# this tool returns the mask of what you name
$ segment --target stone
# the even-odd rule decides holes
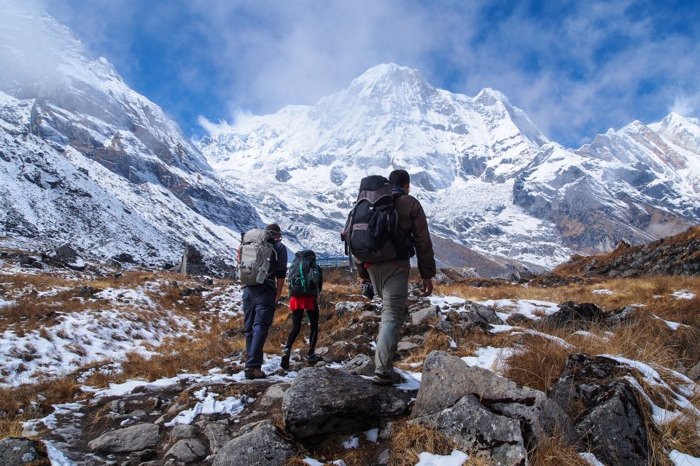
[[[465,321],[476,324],[502,325],[506,323],[500,318],[492,307],[488,307],[475,302],[467,301],[464,308],[465,310],[461,315],[463,321]]]
[[[196,438],[186,438],[178,441],[166,452],[165,456],[166,460],[171,458],[186,464],[197,462],[205,458],[209,453],[207,446],[200,440]]]
[[[268,420],[258,425],[251,431],[229,441],[214,456],[213,466],[277,466],[283,464],[295,454],[296,450],[293,445],[283,438]]]
[[[228,425],[217,422],[213,422],[208,424],[203,428],[203,432],[209,443],[209,447],[212,453],[213,454],[217,453],[223,446],[231,440],[233,436]]]
[[[700,361],[693,366],[693,367],[688,370],[687,375],[690,379],[696,382],[700,382]]]
[[[410,393],[389,387],[381,387],[374,384],[368,379],[350,374],[344,371],[326,367],[305,369],[301,371],[285,394],[282,406],[283,416],[286,431],[301,440],[314,440],[320,436],[331,433],[339,434],[361,432],[380,425],[381,421],[403,415],[407,412]]]
[[[552,386],[549,396],[578,420],[575,426],[576,431],[581,438],[580,446],[589,451],[595,451],[598,458],[606,464],[647,464],[650,454],[643,412],[635,392],[626,379],[631,376],[629,368],[612,359],[601,356],[592,356],[582,353],[578,353],[569,356],[561,376]]]
[[[112,453],[123,453],[144,450],[148,448],[156,446],[160,441],[159,428],[156,424],[138,424],[136,425],[108,432],[89,442],[88,446],[91,450]]]
[[[267,410],[274,406],[277,402],[281,402],[289,385],[285,384],[275,384],[270,386],[260,398],[258,403],[258,407]]]
[[[452,439],[463,451],[467,451],[474,456],[484,458],[495,464],[506,466],[526,464],[527,458],[527,450],[522,434],[519,420],[505,416],[499,415],[485,408],[474,395],[469,394],[461,398],[455,405],[432,414],[427,414],[409,421],[436,430]]]
[[[429,319],[438,317],[439,311],[438,306],[428,306],[430,307],[423,308],[417,311],[410,314],[411,321],[413,325],[425,325]]]
[[[564,328],[580,330],[589,328],[591,324],[602,322],[606,319],[606,314],[597,305],[590,303],[577,303],[573,301],[568,301],[560,304],[558,311],[542,318],[538,323],[545,328]]]
[[[198,431],[197,427],[190,425],[185,424],[181,425],[177,425],[170,431],[170,436],[173,440],[177,440],[189,438],[193,438],[197,437]]]
[[[344,364],[342,369],[347,372],[354,375],[358,375],[373,376],[375,369],[375,365],[374,360],[367,355],[362,353],[357,355],[351,360]]]
[[[28,464],[38,465],[40,464],[45,465],[49,465],[48,458],[44,445],[31,439],[10,437],[6,438],[0,440],[0,464],[8,466],[16,466]]]
[[[571,420],[564,410],[555,402],[548,399],[544,393],[525,387],[520,387],[516,383],[493,372],[479,367],[470,367],[459,358],[440,351],[433,351],[426,359],[420,386],[412,413],[412,417],[419,417],[435,413],[454,406],[465,395],[473,394],[478,397],[480,403],[494,413],[516,419],[523,423],[525,445],[535,445],[540,439],[562,432],[567,440],[573,440],[574,434]]]

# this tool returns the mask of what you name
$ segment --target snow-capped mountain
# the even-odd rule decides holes
[[[404,168],[412,174],[412,193],[423,202],[435,235],[487,254],[548,266],[564,261],[573,253],[606,250],[622,239],[635,243],[678,231],[700,220],[697,168],[700,164],[697,146],[698,122],[671,115],[676,121],[652,125],[635,140],[638,152],[624,150],[628,128],[598,137],[594,143],[574,152],[548,140],[521,110],[511,104],[503,94],[486,88],[472,98],[431,87],[417,71],[390,63],[371,68],[339,92],[324,98],[312,106],[289,106],[272,115],[245,118],[233,124],[210,125],[210,135],[198,143],[216,171],[243,188],[262,217],[277,220],[303,244],[330,254],[342,250],[338,235],[362,177],[372,173],[388,174],[392,168]],[[622,141],[606,152],[603,139]],[[648,161],[631,167],[629,157]],[[621,170],[629,170],[627,179],[620,176]],[[448,249],[442,259],[448,260],[452,252]]]
[[[230,185],[218,178],[199,151],[157,105],[128,87],[106,59],[90,60],[83,47],[66,28],[49,17],[35,17],[12,9],[3,12],[13,17],[0,26],[0,62],[6,69],[0,76],[0,196],[5,207],[0,212],[0,237],[5,244],[33,244],[45,247],[68,243],[99,258],[126,252],[149,263],[175,262],[181,255],[186,242],[210,255],[231,256],[241,231],[262,221]],[[25,39],[31,30],[31,42]]]
[[[645,126],[636,122],[619,131],[610,131],[578,150],[568,150],[547,139],[522,110],[514,106],[499,91],[484,89],[473,98],[432,87],[417,71],[389,63],[371,68],[342,90],[310,106],[289,106],[272,115],[243,118],[233,124],[208,125],[211,135],[193,144],[157,105],[128,87],[106,59],[91,60],[69,30],[49,17],[35,17],[8,8],[9,20],[0,25],[0,182],[0,244],[48,247],[69,243],[92,256],[107,257],[126,252],[152,265],[177,261],[187,242],[209,256],[230,257],[244,229],[274,221],[281,224],[292,251],[306,246],[326,255],[342,252],[339,234],[363,176],[405,167],[412,175],[412,193],[422,201],[430,220],[440,264],[462,266],[490,257],[482,267],[492,275],[509,268],[513,261],[551,267],[569,258],[571,253],[606,250],[622,239],[634,243],[673,233],[700,221],[699,190],[700,124],[672,113],[660,123]]]

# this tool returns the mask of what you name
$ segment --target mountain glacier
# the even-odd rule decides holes
[[[290,249],[312,248],[322,255],[339,255],[344,247],[338,238],[362,177],[404,167],[412,176],[412,194],[423,202],[431,227],[440,266],[473,266],[482,274],[499,275],[522,263],[534,270],[566,261],[572,253],[605,251],[623,239],[634,244],[676,232],[700,221],[700,123],[673,113],[657,124],[635,122],[618,131],[611,130],[578,149],[568,149],[548,139],[525,114],[498,91],[486,88],[473,97],[434,88],[416,70],[393,64],[376,65],[351,82],[347,88],[307,106],[288,106],[271,115],[242,117],[233,124],[207,124],[208,136],[191,142],[158,106],[130,88],[104,57],[93,61],[69,30],[51,18],[7,10],[12,19],[0,26],[0,65],[7,71],[0,75],[0,195],[5,208],[0,211],[0,245],[49,249],[68,242],[87,255],[100,259],[127,252],[145,264],[158,265],[177,262],[185,244],[192,244],[209,257],[231,258],[243,230],[274,221],[281,224]]]

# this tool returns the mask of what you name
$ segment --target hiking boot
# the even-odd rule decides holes
[[[286,351],[285,351],[282,356],[280,365],[284,370],[288,370],[289,369],[290,361],[290,352]]]
[[[321,357],[314,353],[307,356],[307,360],[309,365],[314,365],[321,360]]]
[[[392,377],[389,375],[379,374],[375,374],[372,378],[371,380],[374,384],[382,386],[388,386],[393,384]]]
[[[267,375],[258,367],[254,367],[256,368],[247,368],[244,370],[245,378],[248,379],[263,379],[267,377]]]

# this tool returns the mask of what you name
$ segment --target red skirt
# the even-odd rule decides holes
[[[315,296],[290,296],[289,307],[290,311],[299,310],[315,310]]]

